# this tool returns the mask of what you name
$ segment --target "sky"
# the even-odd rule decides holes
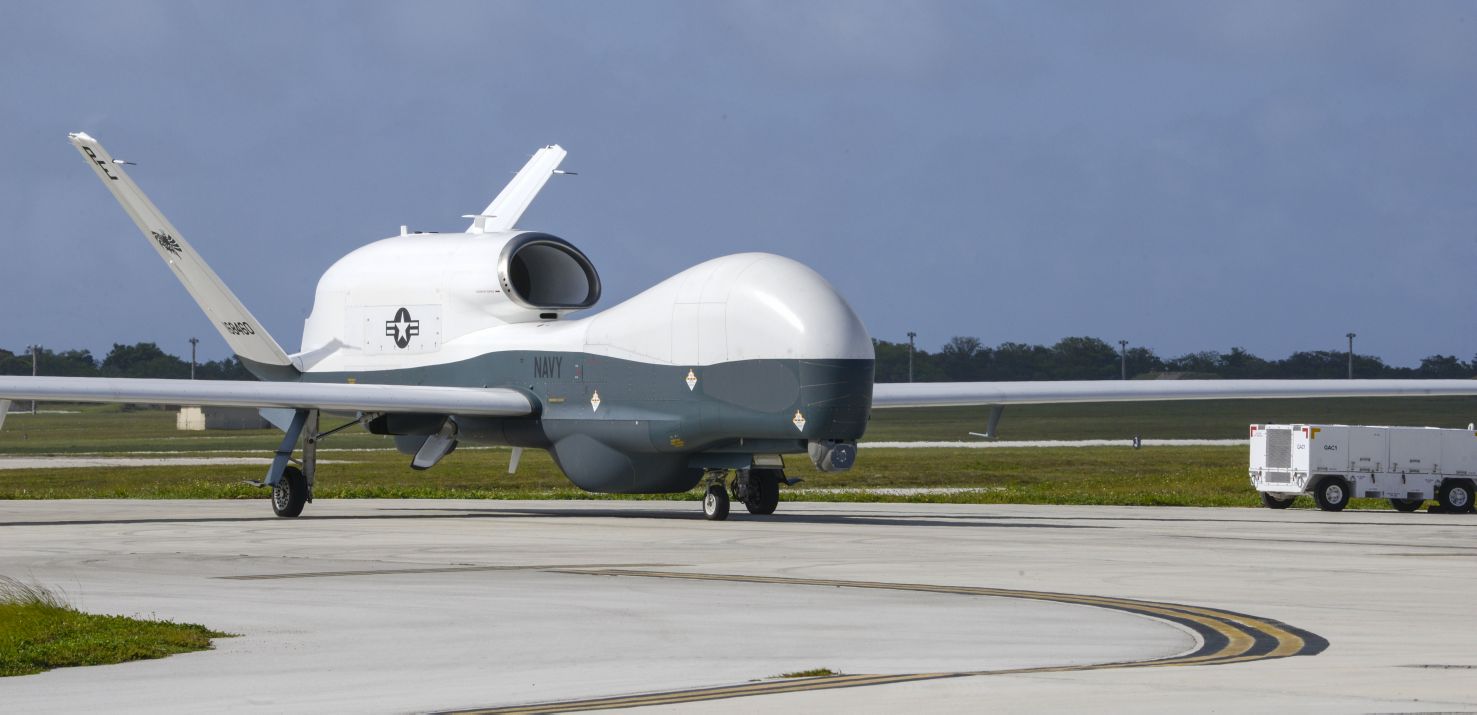
[[[318,277],[341,255],[400,229],[460,231],[540,145],[563,144],[574,177],[554,177],[519,224],[575,242],[599,268],[606,308],[691,265],[727,253],[768,250],[812,265],[848,298],[873,337],[936,349],[956,335],[1039,344],[1082,335],[1152,347],[1162,356],[1238,346],[1272,359],[1300,350],[1343,350],[1352,330],[1358,352],[1408,366],[1431,354],[1477,354],[1477,3],[1471,2],[794,2],[19,2],[0,0],[0,348],[108,346],[150,340],[179,355],[199,336],[201,360],[228,356],[227,347],[65,138],[79,129],[99,138],[179,229],[289,352],[297,350]]]

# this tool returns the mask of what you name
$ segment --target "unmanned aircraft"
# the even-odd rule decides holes
[[[822,472],[850,469],[873,408],[949,405],[990,405],[989,436],[1007,404],[1234,398],[1477,395],[1477,380],[1263,380],[1010,382],[874,384],[874,343],[846,300],[820,274],[792,259],[765,253],[738,253],[700,263],[601,313],[571,317],[596,305],[602,286],[594,264],[573,243],[552,235],[515,226],[567,154],[557,145],[542,147],[462,233],[408,232],[363,245],[339,260],[322,275],[298,352],[286,353],[97,140],[77,132],[71,141],[258,382],[56,377],[0,377],[0,398],[258,407],[285,435],[260,485],[271,489],[276,515],[296,518],[312,500],[318,442],[357,423],[375,434],[391,436],[416,470],[433,468],[462,442],[512,446],[511,472],[525,448],[546,449],[571,482],[586,491],[608,493],[676,493],[705,484],[703,510],[708,519],[726,519],[732,497],[754,514],[772,514],[779,503],[786,455],[806,455]],[[324,431],[319,424],[322,414],[343,413],[350,421]]]

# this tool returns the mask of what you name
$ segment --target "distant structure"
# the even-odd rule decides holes
[[[255,408],[223,407],[201,407],[187,406],[181,408],[177,416],[177,430],[184,431],[263,429],[271,426]]]

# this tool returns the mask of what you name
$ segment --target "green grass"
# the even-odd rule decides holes
[[[11,413],[0,431],[0,455],[54,454],[153,451],[188,452],[230,450],[257,452],[274,450],[281,439],[281,432],[274,429],[229,431],[185,432],[175,430],[177,412],[173,410],[145,409],[129,410],[120,405],[83,405],[42,403],[43,414]],[[355,429],[334,437],[335,447],[382,447],[389,444],[388,439]],[[53,411],[64,411],[69,414],[47,413]]]
[[[1424,426],[1461,428],[1477,420],[1477,397],[1440,397],[1436,398],[1370,398],[1181,401],[1146,403],[1103,403],[1060,405],[1024,405],[1005,408],[998,435],[1003,440],[1082,439],[1128,439],[1137,432],[1147,439],[1244,439],[1252,423],[1325,423]],[[865,440],[878,441],[970,440],[968,432],[984,432],[989,409],[981,407],[875,409]]]
[[[59,667],[108,664],[154,658],[211,648],[211,639],[230,636],[198,625],[81,613],[48,589],[0,575],[0,677],[32,674]]]
[[[844,473],[819,473],[802,454],[787,457],[787,474],[805,479],[801,492],[786,491],[788,500],[986,503],[1254,506],[1260,504],[1246,477],[1246,447],[899,449],[862,447],[856,468]],[[1024,406],[1007,409],[1000,433],[1007,439],[1126,438],[1136,432],[1150,438],[1242,438],[1253,421],[1299,421],[1464,426],[1477,415],[1477,400],[1462,398],[1174,402],[1151,404]],[[612,497],[586,493],[572,486],[543,451],[526,452],[517,475],[507,475],[508,449],[460,449],[431,471],[415,472],[408,468],[409,457],[389,449],[391,440],[355,428],[325,440],[320,458],[348,463],[320,464],[316,492],[318,498],[485,498],[490,499],[699,498],[697,492],[655,497]],[[0,435],[0,455],[55,454],[119,454],[132,451],[213,452],[212,456],[267,457],[281,439],[275,430],[235,432],[176,432],[173,411],[126,411],[113,407],[82,407],[77,414],[12,415]],[[0,470],[0,499],[73,498],[266,498],[267,491],[241,483],[263,477],[265,466],[169,466],[154,467]],[[876,410],[868,440],[968,440],[967,432],[982,430],[986,411],[981,408]],[[891,487],[959,487],[972,491],[949,494],[886,495],[862,490]],[[1384,501],[1354,500],[1354,508],[1389,508]]]

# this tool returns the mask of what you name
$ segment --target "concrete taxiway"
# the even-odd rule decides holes
[[[784,503],[779,515],[705,522],[692,502],[319,501],[299,520],[275,519],[262,501],[0,501],[0,573],[55,586],[85,610],[184,620],[239,634],[209,651],[164,659],[0,679],[0,701],[16,711],[405,711],[643,707],[691,710],[937,711],[1098,709],[1173,712],[1196,709],[1407,712],[1477,710],[1477,634],[1471,607],[1477,572],[1477,517],[1462,515],[1163,508]],[[838,670],[839,676],[790,681],[771,676],[815,668]]]

